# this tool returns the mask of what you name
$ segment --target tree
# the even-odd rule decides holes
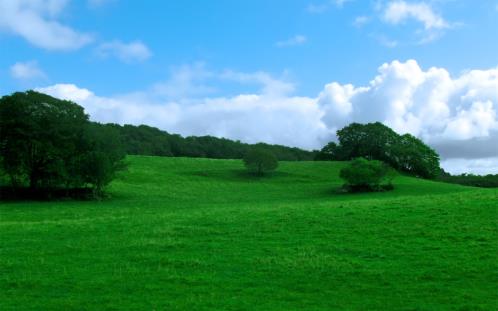
[[[339,146],[334,142],[330,142],[325,146],[316,154],[315,159],[317,161],[337,161],[342,160],[342,154]]]
[[[396,144],[399,136],[398,134],[388,127],[379,122],[374,123],[364,124],[353,123],[345,127],[337,132],[342,154],[341,157],[347,160],[353,159],[359,157],[364,157],[368,159],[374,159],[389,162],[389,158],[391,153],[391,147]]]
[[[322,150],[322,152],[331,155],[336,159],[347,160],[351,160],[358,157],[363,157],[367,159],[383,161],[398,170],[403,171],[415,176],[432,179],[438,176],[440,171],[439,155],[433,149],[426,145],[419,139],[409,134],[401,135],[398,134],[388,127],[378,122],[374,123],[364,124],[353,123],[336,132],[340,144],[337,147],[333,145],[327,145],[330,150]]]
[[[392,180],[393,176],[390,167],[381,161],[375,160],[369,160],[360,157],[353,160],[349,165],[340,171],[340,177],[346,181],[345,187],[349,192],[378,191],[392,189]]]
[[[392,154],[390,161],[394,167],[401,170],[420,177],[431,179],[436,178],[441,172],[439,155],[431,148],[423,143],[421,140],[409,134],[406,134],[399,137],[398,142],[392,148]]]
[[[278,161],[274,154],[266,150],[255,148],[257,149],[252,149],[247,153],[243,159],[243,161],[247,169],[251,172],[258,175],[263,175],[267,173],[275,170],[278,166]]]
[[[54,98],[50,96],[32,91],[14,93],[9,96],[5,96],[0,99],[0,154],[2,169],[10,177],[11,185],[15,187],[30,187],[32,194],[41,189],[65,189],[88,186],[100,189],[110,181],[107,172],[105,178],[89,179],[89,175],[94,174],[98,167],[110,165],[114,172],[120,167],[119,163],[124,157],[124,152],[120,152],[119,141],[102,137],[108,132],[101,128],[96,131],[95,124],[90,122],[82,107],[72,102]]]
[[[92,185],[94,191],[94,195],[98,197],[102,195],[104,187],[108,185],[115,177],[117,172],[123,170],[126,166],[123,160],[125,156],[124,148],[120,139],[119,132],[111,126],[94,123],[88,125],[85,137],[88,147],[88,151],[82,154],[79,160],[79,173],[84,183]]]
[[[69,162],[72,156],[80,151],[78,143],[88,119],[82,107],[68,101],[59,100],[44,94],[29,91],[24,93],[16,93],[0,98],[0,152],[4,158],[3,165],[4,170],[10,177],[13,184],[28,183],[30,188],[47,187],[61,183],[68,176],[65,164]]]

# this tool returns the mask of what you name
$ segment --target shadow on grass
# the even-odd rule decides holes
[[[15,188],[6,186],[2,186],[0,189],[0,201],[46,201],[69,200],[87,201],[96,199],[93,190],[89,188],[73,188],[69,189],[47,188],[36,189],[24,188]]]

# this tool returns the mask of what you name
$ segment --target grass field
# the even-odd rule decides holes
[[[113,198],[99,202],[30,202],[0,203],[0,310],[353,310],[498,310],[498,190],[483,190],[399,176],[395,181],[396,188],[393,192],[355,195],[338,194],[335,190],[341,183],[337,175],[343,164],[330,162],[283,162],[275,175],[269,178],[255,178],[245,174],[241,161],[150,157],[128,157],[129,169],[108,189]]]

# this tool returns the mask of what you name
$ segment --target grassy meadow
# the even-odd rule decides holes
[[[393,192],[362,194],[340,194],[336,190],[342,183],[338,176],[343,162],[281,162],[278,171],[270,177],[254,177],[245,173],[241,160],[223,160],[147,157],[128,157],[129,167],[109,187],[110,198],[102,201],[0,202],[0,310],[498,310],[498,189],[480,189],[399,176],[394,181],[396,188]]]

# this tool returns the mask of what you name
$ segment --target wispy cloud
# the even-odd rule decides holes
[[[78,49],[92,41],[92,35],[81,33],[57,21],[57,18],[65,8],[68,1],[64,0],[50,0],[44,1],[28,0],[24,1],[16,0],[9,0],[5,1],[0,1],[0,31],[5,31],[22,37],[33,45],[42,48],[50,50],[74,50]]]
[[[443,17],[436,13],[434,11],[432,7],[426,3],[422,2],[418,3],[408,3],[404,1],[395,1],[388,4],[383,14],[383,20],[388,23],[396,25],[404,22],[409,19],[413,19],[423,24],[426,30],[437,29],[442,29],[449,28],[449,24]]]
[[[430,3],[422,2],[407,2],[403,0],[391,1],[385,6],[380,6],[381,16],[381,20],[386,23],[392,25],[401,25],[411,20],[420,24],[424,27],[417,29],[414,33],[418,38],[416,44],[426,44],[441,38],[447,30],[457,27],[459,23],[450,23],[440,14],[436,12]]]
[[[136,62],[141,62],[146,60],[151,57],[152,53],[146,45],[140,41],[134,41],[127,43],[122,42],[118,40],[107,42],[102,44],[97,47],[96,52],[100,57],[105,58],[112,57],[116,57],[122,61],[127,63]]]
[[[303,35],[296,35],[286,40],[276,42],[275,45],[278,47],[286,47],[302,45],[306,43],[307,41],[307,37]]]
[[[47,77],[45,73],[38,65],[37,61],[29,61],[25,62],[18,62],[10,67],[10,72],[11,76],[15,79],[24,81],[38,79],[42,78],[43,79]]]
[[[370,22],[370,17],[366,16],[358,16],[354,19],[353,24],[354,26],[359,28],[362,27],[369,22]]]
[[[371,37],[375,40],[381,45],[385,47],[392,48],[394,48],[398,46],[398,41],[394,40],[390,38],[384,34],[372,34]]]

